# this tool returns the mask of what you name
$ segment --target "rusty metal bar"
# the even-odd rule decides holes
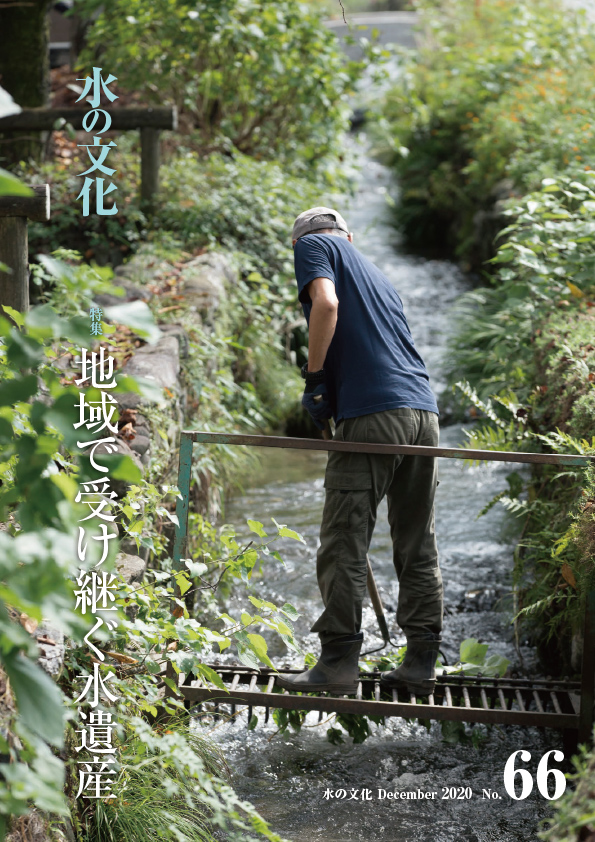
[[[176,505],[176,514],[178,521],[175,533],[173,556],[173,567],[178,571],[181,567],[182,559],[186,557],[187,549],[188,522],[193,441],[190,437],[182,433],[180,443],[178,482],[179,495]]]
[[[528,710],[517,687],[511,687],[506,679],[478,679],[474,677],[459,677],[458,687],[464,700],[463,704],[453,704],[450,679],[439,675],[433,696],[418,701],[414,694],[408,694],[408,701],[399,701],[397,690],[392,690],[389,699],[383,696],[378,680],[378,674],[361,674],[357,697],[334,697],[330,695],[307,695],[273,692],[275,672],[267,668],[259,671],[233,666],[234,667],[213,667],[230,686],[229,693],[213,688],[197,686],[198,682],[180,686],[179,691],[185,702],[210,702],[248,705],[251,709],[257,706],[324,712],[352,713],[412,717],[492,724],[509,724],[577,730],[580,715],[572,703],[575,682],[540,681],[540,692],[544,694],[543,700],[534,687],[526,686],[526,691],[533,693],[539,710]],[[489,707],[488,693],[501,703],[498,707]],[[296,674],[300,670],[283,670],[283,674]],[[514,702],[515,695],[519,709],[515,709]]]
[[[463,708],[457,706],[421,704],[406,702],[361,700],[328,696],[292,695],[287,691],[282,694],[274,693],[237,691],[231,696],[221,691],[184,686],[180,689],[184,698],[189,701],[196,702],[210,701],[243,703],[252,706],[265,706],[277,708],[341,713],[372,714],[383,716],[398,716],[406,718],[415,718],[497,724],[523,725],[530,727],[548,727],[558,729],[576,729],[578,725],[578,716],[571,714],[561,714],[545,712],[487,709],[477,707]]]
[[[595,456],[560,454],[526,453],[501,451],[487,451],[456,448],[429,447],[410,445],[397,445],[298,438],[236,434],[226,434],[197,431],[183,431],[182,436],[190,438],[193,442],[278,448],[352,452],[389,455],[393,454],[414,455],[470,460],[549,464],[563,466],[587,466],[595,461]]]

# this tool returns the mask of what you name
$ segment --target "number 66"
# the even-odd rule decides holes
[[[548,760],[550,755],[554,755],[554,761],[561,762],[564,758],[564,754],[557,750],[552,750],[545,753],[540,760],[537,769],[536,777],[538,790],[543,797],[548,800],[556,800],[561,797],[566,788],[567,781],[561,770],[553,768],[548,769]],[[515,769],[515,757],[520,754],[520,760],[524,762],[531,760],[531,752],[524,750],[518,750],[509,756],[504,769],[504,783],[506,791],[513,800],[523,800],[528,797],[533,788],[533,779],[530,772],[523,768]],[[554,778],[555,786],[554,794],[550,796],[548,790],[548,779],[551,774]],[[515,788],[515,776],[520,776],[522,787],[520,795],[516,795]]]

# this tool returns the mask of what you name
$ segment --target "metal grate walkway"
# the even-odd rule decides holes
[[[188,707],[205,702],[213,702],[216,706],[241,704],[254,707],[277,708],[344,713],[356,713],[473,723],[518,725],[558,729],[575,734],[582,743],[591,740],[595,716],[595,590],[586,594],[583,635],[582,673],[580,682],[459,676],[450,674],[439,677],[434,694],[420,699],[394,691],[390,694],[380,688],[380,673],[361,673],[357,693],[354,697],[291,693],[276,687],[276,675],[296,673],[302,670],[254,670],[239,666],[212,666],[229,688],[229,693],[178,674],[178,692]],[[311,450],[413,455],[458,459],[575,466],[587,466],[595,463],[595,456],[493,451],[277,437],[271,436],[226,434],[197,431],[183,431],[181,435],[178,487],[180,492],[176,511],[178,519],[174,550],[174,567],[180,567],[187,556],[189,502],[194,444],[217,444]],[[171,678],[175,678],[170,663],[168,673]]]
[[[201,680],[187,680],[182,673],[179,677],[179,694],[190,706],[210,701],[218,705],[242,705],[328,712],[457,721],[471,723],[520,725],[565,730],[579,729],[580,682],[476,677],[449,675],[438,677],[434,694],[417,699],[414,694],[380,689],[380,673],[361,673],[356,695],[339,697],[324,693],[302,694],[280,689],[276,685],[276,675],[296,674],[301,670],[281,670],[277,673],[267,668],[258,671],[243,667],[210,665],[229,688],[227,692],[208,686]]]

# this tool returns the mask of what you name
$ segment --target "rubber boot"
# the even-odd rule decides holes
[[[347,695],[356,694],[359,671],[358,664],[360,651],[363,643],[363,632],[356,634],[337,638],[328,643],[321,643],[321,654],[315,666],[305,672],[292,676],[281,676],[277,678],[276,685],[284,689],[302,692],[327,692],[340,695]]]
[[[383,675],[380,680],[381,687],[385,689],[405,689],[409,692],[418,695],[427,695],[433,693],[436,681],[435,667],[439,652],[440,636],[429,633],[407,639],[407,649],[403,663],[396,669]]]

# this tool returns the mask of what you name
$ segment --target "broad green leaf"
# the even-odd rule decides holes
[[[471,638],[469,639],[465,639],[460,645],[460,658],[463,663],[468,663],[480,665],[483,665],[488,648],[488,644],[480,644],[477,639]]]
[[[66,327],[66,323],[50,305],[46,304],[32,308],[26,317],[25,321],[32,334],[38,339],[53,338],[57,338],[63,335]]]
[[[246,568],[251,569],[254,567],[258,560],[258,553],[254,550],[249,550],[242,555],[241,558],[242,563]]]
[[[267,533],[264,530],[263,525],[261,522],[249,519],[248,518],[247,524],[251,531],[255,533],[260,537],[267,537]]]
[[[249,642],[244,644],[236,635],[236,642],[239,660],[245,665],[256,670],[260,668],[260,661],[253,650]]]
[[[9,172],[1,168],[0,169],[0,196],[32,196],[34,191]]]
[[[28,375],[24,377],[18,377],[0,384],[0,406],[14,406],[17,402],[26,401],[38,392],[38,383],[36,375]]]
[[[260,609],[265,605],[265,601],[259,599],[252,595],[249,595],[249,599],[252,603],[257,609]]]
[[[281,607],[280,611],[285,614],[288,618],[292,620],[296,620],[299,618],[300,614],[295,607],[288,603],[286,603]]]
[[[199,578],[206,574],[208,570],[207,565],[202,562],[198,562],[188,559],[185,560],[185,565],[188,569],[191,575],[191,576]]]
[[[75,480],[70,476],[63,472],[57,472],[51,476],[51,480],[60,490],[64,496],[65,499],[69,500],[73,500],[77,493],[79,487]]]
[[[175,579],[180,591],[181,597],[190,589],[192,585],[186,576],[185,571],[180,571],[175,575]]]
[[[61,748],[64,744],[64,709],[60,692],[49,676],[38,666],[20,653],[5,659],[4,666],[16,698],[20,716],[27,727],[52,745]]]
[[[201,663],[194,667],[194,672],[199,673],[218,688],[228,692],[228,689],[217,673],[210,667]]]
[[[13,331],[10,336],[7,342],[7,358],[14,368],[18,369],[29,368],[35,368],[41,361],[44,355],[44,350],[42,345],[36,340],[17,331]]]
[[[113,454],[101,454],[98,459],[98,462],[109,468],[109,476],[113,479],[119,479],[131,483],[139,483],[142,479],[142,471],[129,455],[119,455],[115,453]],[[84,437],[81,437],[83,441],[88,440]]]
[[[24,314],[8,305],[2,305],[2,308],[10,317],[19,328],[22,328],[25,322],[25,318]]]
[[[30,764],[15,762],[7,764],[0,764],[0,774],[9,785],[13,799],[22,799],[23,805],[22,813],[28,812],[29,801],[33,800],[37,809],[68,817],[70,812],[68,803],[63,793],[63,789],[65,774],[64,764],[57,757],[53,756],[48,747],[39,741],[35,746],[36,756]],[[5,838],[0,829],[0,839]],[[13,808],[15,815],[18,808]]]
[[[163,401],[164,393],[163,388],[155,382],[139,376],[132,377],[128,375],[120,376],[117,373],[116,378],[118,385],[113,394],[122,393],[133,392],[141,395],[146,401],[159,404]]]
[[[295,531],[285,526],[280,526],[278,532],[279,537],[284,537],[291,538],[300,542],[305,543],[303,536]]]
[[[482,674],[497,676],[503,677],[511,661],[500,655],[496,654],[492,654],[486,658],[485,662],[483,665]]]
[[[150,344],[154,344],[161,338],[162,333],[156,324],[153,314],[146,302],[138,300],[104,308],[104,313],[107,319],[116,323],[125,325],[131,327],[135,331]]]
[[[274,668],[274,666],[267,654],[268,648],[265,640],[261,635],[252,633],[247,635],[253,650],[262,662],[271,667]]]

